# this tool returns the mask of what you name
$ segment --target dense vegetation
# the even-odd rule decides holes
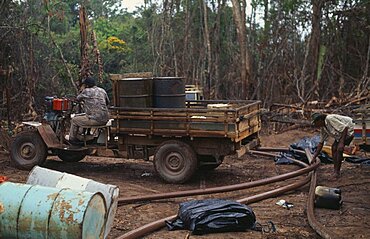
[[[159,76],[184,76],[188,84],[198,84],[204,87],[206,97],[212,99],[260,99],[266,107],[275,102],[287,103],[329,99],[333,97],[345,99],[363,96],[369,83],[370,31],[370,3],[366,0],[282,0],[278,1],[252,0],[249,6],[245,0],[171,0],[158,1],[146,0],[144,5],[132,13],[127,12],[120,0],[0,0],[0,88],[3,94],[0,100],[0,118],[6,116],[6,109],[9,104],[11,117],[15,119],[35,117],[41,108],[44,95],[64,95],[75,94],[75,86],[84,74],[92,74],[97,78],[102,73],[100,83],[110,90],[109,73],[151,72]],[[85,8],[86,19],[81,19],[81,7]]]

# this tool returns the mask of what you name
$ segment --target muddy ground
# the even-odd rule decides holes
[[[174,185],[163,183],[155,173],[151,162],[146,162],[139,160],[129,160],[106,158],[88,157],[78,163],[65,163],[54,157],[50,157],[44,166],[51,169],[62,171],[93,179],[100,182],[119,185],[121,197],[211,187],[246,182],[273,176],[299,168],[293,165],[275,165],[272,159],[250,155],[246,155],[241,159],[231,156],[226,158],[223,164],[214,171],[203,173],[198,173],[189,183],[182,185]],[[331,231],[335,231],[342,238],[369,238],[370,232],[370,167],[344,162],[342,168],[342,177],[337,181],[332,181],[330,175],[334,166],[330,164],[320,166],[318,170],[318,185],[341,188],[342,192],[343,204],[340,210],[315,209],[316,219]],[[264,224],[271,220],[278,230],[274,233],[263,233],[255,231],[221,233],[199,236],[192,235],[187,231],[169,231],[165,228],[149,235],[144,238],[264,238],[320,238],[309,225],[305,211],[309,186],[307,185],[298,190],[275,198],[271,198],[257,203],[250,204],[256,215],[257,221]],[[145,224],[177,213],[179,202],[195,199],[212,198],[236,199],[244,198],[293,181],[289,180],[272,185],[259,187],[235,192],[203,196],[188,197],[157,201],[149,203],[124,205],[118,209],[113,227],[108,238],[113,238]],[[293,130],[280,134],[261,136],[262,146],[279,146],[286,147],[305,136],[310,136],[315,133],[308,130]],[[24,183],[28,175],[28,171],[21,171],[11,166],[7,155],[0,154],[0,175],[9,177],[10,181]],[[284,199],[295,206],[289,210],[275,204],[279,199]]]

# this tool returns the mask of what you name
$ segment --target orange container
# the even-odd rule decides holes
[[[2,183],[8,180],[9,179],[5,176],[0,176],[0,183]]]
[[[68,110],[69,108],[69,100],[67,99],[63,99],[64,101],[63,108],[64,110]]]
[[[53,99],[53,110],[58,111],[68,110],[68,100],[66,99]]]

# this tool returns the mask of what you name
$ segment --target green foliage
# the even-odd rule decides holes
[[[124,10],[121,0],[30,0],[26,1],[0,1],[0,65],[11,65],[15,68],[12,94],[21,91],[23,96],[29,94],[28,90],[30,75],[36,79],[34,91],[36,102],[42,102],[45,95],[66,95],[74,93],[68,68],[75,82],[78,78],[80,63],[80,42],[79,7],[85,5],[91,29],[95,31],[104,69],[104,87],[110,87],[108,73],[151,72],[156,74],[185,76],[188,83],[199,83],[212,82],[209,90],[220,89],[222,97],[238,98],[240,87],[240,49],[230,1],[206,1],[208,20],[208,26],[211,54],[208,60],[205,31],[203,2],[198,0],[145,1],[145,6],[138,8],[133,14]],[[296,81],[300,76],[305,57],[305,52],[310,33],[312,14],[312,1],[302,0],[253,0],[247,8],[252,7],[257,16],[247,16],[248,49],[251,53],[252,73],[251,92],[255,91],[252,97],[272,102],[282,100],[279,95],[288,95],[296,100]],[[339,77],[347,77],[345,90],[357,85],[352,79],[360,79],[364,73],[368,43],[369,8],[366,0],[357,0],[351,1],[338,0],[324,2],[322,11],[320,43],[317,77],[323,81],[335,83]],[[338,93],[332,88],[333,93],[328,93],[326,88],[322,86],[319,90],[322,97]],[[96,74],[98,69],[95,59],[91,57],[91,70]],[[89,54],[94,57],[91,44]],[[164,9],[165,1],[169,5]],[[207,72],[211,64],[211,72]],[[62,60],[61,53],[66,61]],[[55,45],[60,47],[61,51]]]

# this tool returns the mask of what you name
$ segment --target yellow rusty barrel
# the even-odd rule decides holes
[[[0,238],[17,238],[21,239],[26,238],[46,238],[50,239],[55,238],[63,239],[84,238],[104,238],[104,230],[106,210],[104,198],[101,193],[92,193],[84,191],[77,191],[69,189],[61,189],[32,185],[7,182],[0,184]]]

